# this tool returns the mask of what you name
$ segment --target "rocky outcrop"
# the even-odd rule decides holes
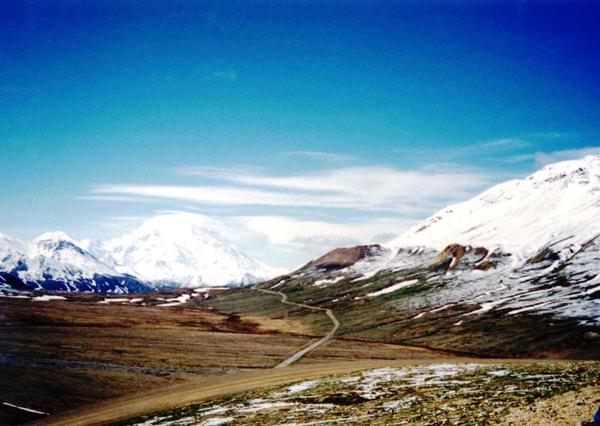
[[[359,261],[376,254],[382,249],[380,245],[376,244],[374,245],[364,245],[347,248],[338,248],[331,251],[319,258],[307,264],[303,269],[313,268],[327,270],[336,270],[345,268],[353,265]]]
[[[529,259],[527,263],[531,264],[535,264],[540,263],[546,261],[555,261],[560,259],[560,258],[556,252],[549,248],[545,248],[536,255],[530,259]]]
[[[460,262],[464,264],[466,268],[471,267],[480,270],[487,270],[495,267],[495,263],[489,260],[485,260],[490,253],[488,249],[484,247],[473,247],[468,245],[466,246],[454,243],[447,246],[438,256],[438,261],[445,273],[451,270],[456,269]]]

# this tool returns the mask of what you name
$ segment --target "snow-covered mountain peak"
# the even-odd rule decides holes
[[[588,155],[577,160],[562,161],[558,163],[549,164],[538,171],[531,175],[531,178],[549,178],[554,177],[569,178],[595,175],[596,178],[600,178],[600,155]]]
[[[600,156],[588,156],[582,159],[552,164],[525,178],[502,183],[467,201],[443,209],[427,219],[411,228],[405,233],[387,245],[393,248],[412,246],[426,246],[440,250],[452,243],[475,246],[482,246],[492,249],[498,248],[504,251],[515,254],[517,259],[523,259],[534,254],[545,246],[556,243],[559,250],[570,245],[581,245],[600,232]]]
[[[7,235],[0,232],[0,241],[3,240],[8,240],[12,239],[11,237]]]
[[[129,235],[129,238],[160,238],[161,240],[178,241],[194,239],[209,239],[222,240],[218,233],[213,230],[210,223],[204,216],[185,213],[170,213],[156,216],[147,220]]]
[[[216,232],[208,219],[202,216],[188,213],[170,213],[153,217],[129,234],[105,243],[103,249],[106,258],[120,271],[130,273],[156,283],[175,284],[191,287],[200,286],[219,286],[231,284],[245,284],[272,276],[274,271],[250,258]]]
[[[62,291],[96,291],[110,293],[144,292],[150,290],[149,286],[133,277],[121,275],[108,265],[100,260],[63,232],[49,232],[41,235],[28,245],[0,233],[0,287],[18,289],[32,289]]]
[[[5,234],[0,233],[0,259],[4,255],[9,253],[16,252],[24,252],[27,245],[23,242],[19,240],[13,238]]]
[[[35,239],[28,250],[28,269],[19,273],[21,279],[34,280],[40,280],[46,275],[67,280],[83,278],[93,278],[95,274],[112,275],[118,275],[115,271],[86,250],[79,246],[78,242],[70,237],[65,232],[46,232]]]
[[[40,235],[34,239],[34,245],[42,242],[57,242],[64,241],[72,243],[77,244],[76,240],[73,239],[63,231],[55,231],[51,232],[47,232]]]
[[[81,247],[77,241],[73,239],[65,233],[60,231],[45,233],[39,236],[34,240],[29,249],[29,254],[32,256],[43,256],[53,258],[66,260],[70,262],[77,257],[94,257]]]
[[[6,279],[20,280],[24,286],[56,290],[117,292],[148,291],[149,287],[137,278],[159,285],[187,286],[192,287],[200,286],[249,285],[279,273],[247,256],[216,232],[214,222],[203,216],[186,213],[170,213],[156,216],[146,221],[131,233],[104,243],[93,240],[78,241],[61,231],[44,233],[28,245],[0,233],[0,285]]]

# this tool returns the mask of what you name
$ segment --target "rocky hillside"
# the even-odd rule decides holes
[[[503,183],[466,202],[446,208],[420,223],[389,244],[336,249],[289,275],[271,281],[263,285],[288,293],[294,300],[310,300],[332,308],[344,318],[342,331],[354,337],[390,336],[405,343],[415,343],[424,338],[432,344],[434,333],[442,330],[447,336],[499,334],[498,326],[510,328],[515,336],[549,334],[546,339],[534,343],[545,347],[544,351],[560,351],[566,347],[590,345],[600,351],[600,201],[600,156],[591,156],[580,160],[553,164],[524,179]],[[459,340],[450,345],[457,350],[461,344],[468,350],[468,341]],[[501,339],[512,340],[508,333]]]

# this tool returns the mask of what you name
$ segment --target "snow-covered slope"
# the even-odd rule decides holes
[[[133,232],[120,238],[106,242],[103,246],[103,258],[121,272],[126,272],[142,278],[158,285],[162,284],[189,287],[235,285],[248,285],[275,275],[274,271],[244,254],[231,243],[215,232],[202,216],[184,213],[171,213],[157,216],[148,220]]]
[[[5,236],[0,237],[0,269],[2,276],[1,280],[3,284],[21,288],[67,291],[95,291],[111,293],[122,293],[148,291],[149,287],[136,278],[119,273],[82,248],[77,242],[62,232],[42,233],[30,246]]]
[[[351,257],[352,249],[337,250],[321,258],[326,259],[343,253],[351,262],[320,265],[318,260],[275,283],[280,288],[301,285],[331,287],[332,295],[348,292],[348,287],[362,289],[376,300],[410,284],[413,294],[410,298],[410,306],[429,313],[450,306],[477,306],[468,318],[472,319],[483,313],[502,311],[508,315],[533,314],[549,314],[563,318],[579,318],[582,324],[600,324],[600,156],[589,156],[582,159],[552,164],[524,179],[502,183],[467,201],[444,209],[417,225],[385,246],[363,250],[365,256]],[[377,286],[389,279],[389,288]],[[395,282],[397,276],[406,276],[407,280]]]
[[[559,243],[561,247],[584,243],[594,236],[600,234],[600,156],[589,156],[582,159],[557,163],[548,166],[524,179],[509,181],[496,186],[468,201],[443,209],[424,221],[414,226],[398,238],[389,243],[389,247],[425,246],[440,250],[451,243],[475,246],[483,246],[489,249],[499,248],[503,251],[511,253],[519,259],[524,259],[537,253],[541,248],[553,243]]]

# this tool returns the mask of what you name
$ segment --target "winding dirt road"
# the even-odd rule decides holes
[[[318,311],[323,311],[329,317],[333,324],[333,328],[322,338],[312,343],[294,354],[274,367],[275,368],[285,368],[296,362],[306,355],[332,339],[340,326],[340,323],[333,312],[329,309],[298,303],[288,301],[287,295],[281,292],[265,289],[256,289],[257,291],[268,294],[281,296],[281,302],[285,304],[302,307],[308,309]]]

